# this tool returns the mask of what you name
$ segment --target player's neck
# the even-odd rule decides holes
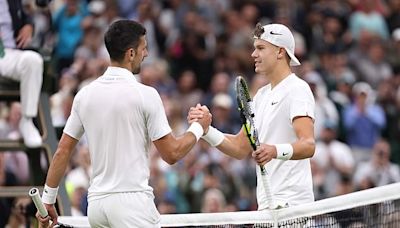
[[[127,71],[131,71],[131,66],[129,62],[120,62],[112,60],[111,59],[111,63],[110,66],[115,67],[123,68],[129,70]]]
[[[276,70],[275,71],[271,73],[270,77],[269,77],[271,85],[271,89],[272,89],[292,73],[291,69],[289,67],[287,68],[276,68]]]

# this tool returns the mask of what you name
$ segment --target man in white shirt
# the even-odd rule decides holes
[[[88,216],[91,227],[160,227],[160,216],[153,201],[154,197],[153,190],[148,184],[150,172],[149,167],[149,154],[150,143],[153,142],[164,160],[170,164],[175,163],[189,152],[211,123],[211,116],[210,112],[204,112],[203,119],[193,123],[182,137],[176,138],[172,135],[162,103],[160,96],[155,89],[137,82],[134,75],[140,72],[140,65],[147,54],[146,30],[143,26],[136,22],[128,20],[121,20],[112,24],[105,35],[105,43],[111,59],[111,65],[102,76],[82,89],[75,97],[72,109],[57,150],[50,165],[42,199],[53,222],[57,222],[57,215],[54,207],[59,183],[64,173],[74,147],[84,132],[87,137],[89,147],[92,169],[88,194]],[[50,218],[42,218],[37,214],[39,221],[45,224]]]
[[[286,26],[279,24],[271,24],[263,26],[258,24],[254,33],[254,45],[255,49],[251,56],[255,59],[255,72],[266,77],[271,83],[258,90],[254,98],[255,125],[259,133],[260,146],[253,152],[245,132],[241,130],[237,135],[224,134],[211,126],[206,135],[202,137],[206,141],[228,155],[241,160],[251,153],[258,164],[265,166],[270,180],[270,190],[272,194],[274,205],[269,205],[266,199],[266,195],[261,182],[261,173],[257,168],[257,197],[259,210],[298,205],[314,201],[311,171],[309,158],[313,156],[315,150],[314,127],[314,112],[315,102],[310,88],[307,83],[292,73],[290,66],[301,64],[294,55],[294,39],[292,34]],[[197,120],[202,113],[203,107],[191,107],[188,117],[189,121]]]
[[[24,12],[21,0],[0,0],[0,77],[3,77],[18,81],[20,82],[20,100],[22,108],[22,116],[19,125],[19,129],[26,146],[30,148],[36,148],[42,146],[42,138],[38,130],[33,123],[33,118],[36,117],[38,111],[39,99],[43,78],[43,60],[39,53],[32,51],[23,49],[28,47],[31,41],[33,33],[33,23],[30,17]]]

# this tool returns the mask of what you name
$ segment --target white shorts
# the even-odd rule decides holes
[[[88,206],[88,218],[91,227],[102,227],[129,228],[133,227],[160,228],[160,215],[154,203],[154,196],[144,192],[127,192],[125,193],[116,193],[110,194],[102,198],[89,201]]]

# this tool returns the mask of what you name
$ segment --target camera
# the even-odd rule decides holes
[[[53,0],[35,0],[37,6],[41,7],[45,7],[49,5],[48,4]]]

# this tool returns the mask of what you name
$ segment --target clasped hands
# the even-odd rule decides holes
[[[189,110],[187,118],[189,125],[193,123],[193,122],[197,122],[200,123],[203,128],[204,132],[204,136],[208,131],[208,129],[211,124],[212,120],[212,115],[209,110],[207,106],[198,104],[194,107],[191,107]]]
[[[211,124],[211,121],[212,115],[207,107],[203,105],[198,104],[194,107],[191,107],[188,114],[187,119],[188,123],[190,124],[196,121],[203,125],[204,133],[205,134],[207,134],[209,125]],[[264,144],[259,145],[256,150],[252,152],[252,156],[256,162],[260,165],[264,165],[273,159],[277,157],[277,151],[275,146],[274,145]],[[240,142],[244,142],[248,143],[247,139],[243,140],[240,140]],[[251,149],[250,144],[248,144],[249,150],[250,151]],[[202,124],[209,124],[206,127]],[[242,133],[243,137],[247,137],[244,133],[243,135]]]

